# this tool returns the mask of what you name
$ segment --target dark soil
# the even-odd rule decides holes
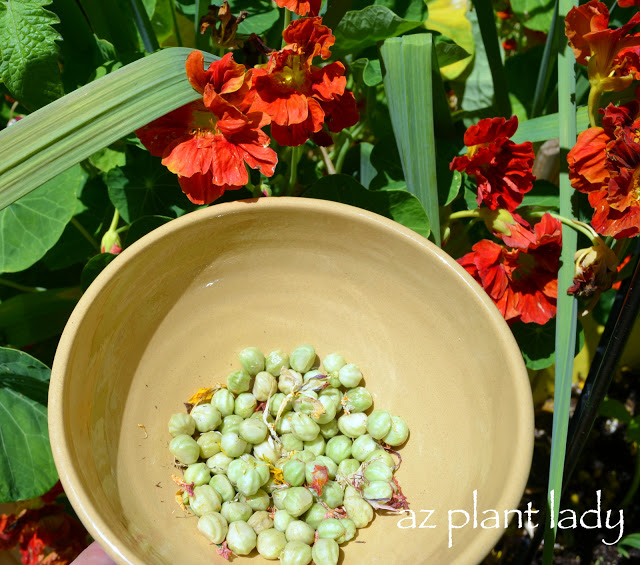
[[[579,520],[585,511],[596,509],[598,490],[601,497],[602,528],[589,529],[582,527],[579,522],[575,528],[558,529],[553,564],[566,565],[597,565],[640,564],[640,550],[628,548],[629,558],[623,558],[618,551],[617,545],[608,545],[603,542],[612,543],[619,537],[620,504],[627,494],[631,485],[635,469],[638,445],[625,441],[626,426],[617,420],[599,417],[595,423],[589,439],[559,507],[561,511],[568,509],[574,510]],[[530,501],[534,509],[545,505],[551,442],[552,412],[539,410],[536,415],[536,436],[532,468],[525,493],[519,508],[524,511]],[[528,531],[511,526],[489,556],[484,560],[483,565],[537,565],[542,563],[542,548],[538,549],[532,559],[527,554],[531,541]],[[639,375],[627,369],[619,372],[611,386],[608,396],[624,403],[634,417],[640,411],[640,394],[638,390]],[[637,493],[623,509],[623,535],[640,532],[640,497]],[[585,518],[585,525],[596,525],[595,512]],[[607,510],[611,510],[609,528],[605,524]],[[575,388],[573,402],[577,400],[581,389]]]

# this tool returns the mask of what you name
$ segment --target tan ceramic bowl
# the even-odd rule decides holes
[[[224,562],[196,528],[196,518],[184,514],[173,499],[177,488],[169,476],[176,471],[168,447],[167,421],[198,388],[225,381],[226,375],[239,367],[236,354],[246,346],[256,346],[265,352],[312,343],[321,357],[336,350],[361,367],[375,406],[405,417],[412,434],[401,451],[404,461],[397,476],[415,514],[415,525],[394,514],[380,515],[341,550],[344,564],[468,564],[480,562],[504,532],[504,511],[517,508],[528,475],[533,446],[533,416],[530,389],[520,352],[505,322],[483,291],[449,256],[409,229],[377,215],[342,204],[299,198],[274,198],[217,205],[173,221],[135,243],[106,268],[82,298],[64,331],[53,367],[49,405],[51,445],[63,485],[83,524],[119,564],[175,565]],[[251,558],[233,558],[236,564],[268,564],[254,551]],[[448,522],[464,524],[463,510],[471,514],[468,525],[453,530],[450,548]],[[474,490],[477,495],[476,528],[473,513]],[[499,512],[499,529],[493,520],[481,522]]]

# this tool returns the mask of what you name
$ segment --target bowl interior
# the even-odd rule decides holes
[[[169,476],[178,472],[168,450],[167,420],[199,388],[225,381],[227,373],[238,368],[237,353],[246,346],[256,346],[265,352],[310,343],[321,357],[336,350],[362,368],[365,384],[374,396],[374,408],[385,408],[407,419],[411,432],[397,476],[416,518],[415,530],[390,513],[380,515],[350,543],[343,547],[344,563],[474,563],[482,559],[504,531],[503,510],[516,509],[528,474],[533,443],[531,395],[520,353],[504,321],[482,291],[452,259],[415,233],[377,215],[339,204],[303,199],[276,198],[219,205],[181,218],[143,238],[114,261],[85,294],[67,326],[54,363],[50,397],[50,431],[54,455],[65,489],[84,524],[120,564],[157,565],[223,561],[196,528],[197,518],[185,515],[173,499],[177,489]],[[449,548],[449,513],[458,510],[471,513],[467,526],[453,530]],[[499,527],[480,527],[488,508],[500,513]],[[233,558],[236,563],[268,563],[254,552],[250,558]],[[473,527],[473,491],[477,491],[477,525]],[[455,526],[464,523],[464,513],[452,513]],[[424,528],[418,528],[428,512],[434,510]]]

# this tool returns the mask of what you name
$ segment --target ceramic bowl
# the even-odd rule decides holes
[[[396,475],[415,515],[383,513],[341,549],[342,563],[472,564],[481,561],[504,532],[504,512],[517,507],[528,477],[533,445],[533,414],[530,388],[521,354],[505,322],[483,291],[452,258],[414,232],[381,216],[342,204],[303,198],[267,198],[216,205],[174,220],[136,242],[113,261],[84,294],[63,332],[53,367],[49,402],[50,434],[54,457],[65,490],[81,521],[119,565],[174,565],[224,562],[196,528],[197,518],[185,515],[176,502],[171,473],[179,473],[168,450],[168,420],[198,388],[226,381],[227,374],[240,367],[236,354],[247,346],[255,346],[266,352],[311,343],[321,357],[336,350],[361,367],[375,406],[406,418],[412,433],[401,451],[403,462]],[[237,565],[269,563],[256,553],[232,559]]]

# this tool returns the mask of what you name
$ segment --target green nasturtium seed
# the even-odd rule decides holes
[[[211,478],[211,473],[206,464],[201,462],[201,463],[190,464],[184,472],[184,479],[186,483],[194,483],[195,486],[199,486],[208,484]]]
[[[270,517],[269,512],[261,510],[255,512],[249,519],[247,523],[254,531],[258,535],[263,531],[268,529],[273,528],[273,522]]]
[[[312,559],[312,552],[310,546],[300,541],[289,541],[285,546],[280,557],[280,561],[281,565],[308,565]]]
[[[174,457],[182,464],[189,465],[197,462],[200,454],[200,448],[196,441],[190,436],[185,434],[181,434],[174,437],[169,444],[169,450]]]
[[[265,370],[265,358],[263,353],[256,347],[247,347],[239,353],[238,358],[244,369],[249,375],[254,376],[260,372]],[[249,390],[248,388],[244,390]]]
[[[250,391],[251,376],[246,370],[242,369],[243,370],[238,370],[231,373],[227,376],[227,387],[229,391],[235,394]]]
[[[225,388],[224,388],[217,391],[213,396],[211,400],[211,404],[218,409],[220,413],[223,418],[232,414],[233,414],[235,403],[235,398],[232,392]]]
[[[228,531],[228,524],[225,518],[217,512],[211,512],[202,515],[199,519],[197,526],[200,532],[202,532],[209,541],[215,544],[221,544],[226,538]]]
[[[226,539],[229,549],[234,553],[238,555],[248,555],[256,547],[257,541],[257,535],[251,526],[244,521],[235,521],[230,523]]]
[[[289,360],[291,368],[300,373],[306,373],[312,368],[316,358],[315,349],[309,345],[302,345],[292,351]]]
[[[210,404],[203,404],[193,407],[191,415],[195,422],[197,430],[202,433],[215,430],[220,424],[223,418],[217,408]]]
[[[339,544],[334,540],[325,538],[323,539],[318,539],[312,547],[312,558],[315,565],[337,565],[339,557]]]
[[[377,440],[383,439],[389,432],[391,428],[391,413],[387,410],[375,409],[377,410],[372,411],[368,418],[366,426],[367,432],[372,437]]]
[[[288,490],[283,502],[284,509],[293,517],[298,517],[308,510],[313,505],[313,496],[305,487],[293,487]]]
[[[391,446],[399,446],[407,440],[409,433],[409,428],[405,421],[400,417],[392,416],[391,427],[389,433],[384,437],[383,441]]]
[[[265,365],[266,371],[275,376],[279,376],[282,369],[287,369],[290,367],[289,360],[289,356],[284,352],[280,350],[276,350],[268,354],[266,358]]]
[[[257,549],[260,555],[266,559],[273,560],[278,559],[282,552],[287,542],[284,532],[272,528],[260,532],[257,537]]]
[[[168,426],[170,434],[174,437],[178,435],[187,435],[192,436],[195,431],[196,422],[190,414],[183,413],[177,413],[172,415],[169,420]]]

